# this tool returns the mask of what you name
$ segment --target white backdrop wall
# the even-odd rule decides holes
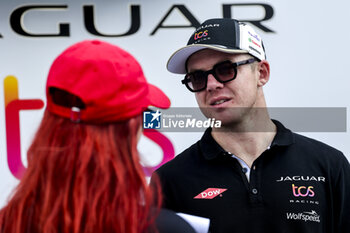
[[[100,39],[118,45],[131,53],[139,60],[149,81],[162,88],[171,99],[173,107],[196,107],[195,97],[180,84],[182,77],[167,72],[165,65],[172,52],[185,45],[194,28],[194,22],[202,22],[208,18],[228,16],[241,20],[249,21],[267,19],[254,27],[264,40],[268,60],[271,66],[271,79],[264,89],[269,107],[342,107],[350,109],[349,78],[350,31],[348,29],[350,2],[346,0],[292,0],[248,1],[228,0],[224,1],[202,0],[167,1],[163,0],[95,0],[50,0],[42,1],[0,0],[0,74],[1,80],[0,111],[0,207],[4,205],[8,197],[18,181],[15,170],[11,170],[10,166],[18,169],[22,163],[26,167],[26,153],[43,113],[45,97],[45,81],[50,66],[56,56],[71,44],[86,39]],[[139,148],[146,165],[157,166],[162,161],[164,154],[169,157],[179,153],[200,138],[201,133],[179,133],[164,132],[162,137],[156,139],[142,138]],[[302,134],[315,138],[333,146],[344,152],[348,159],[350,155],[350,134],[348,125],[344,132],[302,132]],[[20,109],[19,117],[20,147],[16,138],[16,107]],[[16,161],[16,150],[20,150],[21,159]],[[92,21],[97,32],[93,32]],[[94,16],[90,15],[93,8]]]

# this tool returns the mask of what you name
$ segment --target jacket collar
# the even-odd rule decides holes
[[[203,155],[207,160],[211,160],[217,158],[221,156],[231,156],[231,154],[223,149],[214,139],[212,136],[211,131],[212,133],[212,128],[207,128],[199,143],[200,143],[200,147],[202,151]],[[288,146],[294,143],[295,141],[293,133],[290,130],[283,126],[283,124],[276,120],[272,120],[274,124],[275,124],[277,128],[277,132],[274,138],[270,147],[279,146]]]

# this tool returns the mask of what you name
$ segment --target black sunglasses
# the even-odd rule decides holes
[[[214,65],[212,69],[207,71],[197,70],[193,72],[185,74],[185,77],[181,82],[186,85],[187,88],[192,92],[198,92],[206,89],[207,85],[208,75],[212,74],[219,83],[225,83],[231,81],[235,79],[237,75],[237,67],[243,65],[252,63],[258,60],[255,57],[250,59],[233,63],[232,61],[227,60]]]

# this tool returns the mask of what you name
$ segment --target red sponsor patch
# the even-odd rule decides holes
[[[196,199],[212,199],[226,191],[228,189],[213,188],[209,188],[205,190],[193,198]]]

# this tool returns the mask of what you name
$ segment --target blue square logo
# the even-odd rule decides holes
[[[160,129],[161,127],[161,114],[159,110],[155,111],[157,112],[153,111],[147,111],[143,112],[143,128],[146,129]]]

